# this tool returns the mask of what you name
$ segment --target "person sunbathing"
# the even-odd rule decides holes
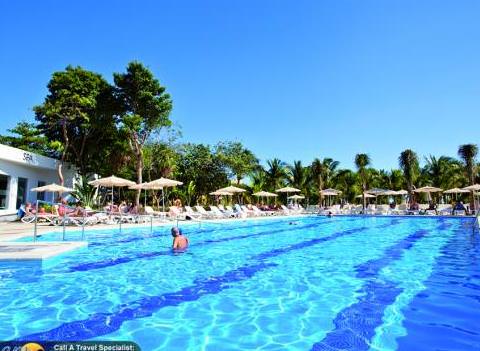
[[[81,217],[86,215],[86,213],[85,209],[81,206],[81,202],[77,202],[75,209],[71,213],[70,215],[76,217]]]
[[[74,210],[70,208],[69,207],[67,202],[64,198],[63,200],[62,198],[60,206],[58,208],[58,214],[59,216],[63,216],[71,214]]]
[[[180,210],[179,208],[175,206],[171,206],[168,213],[168,216],[172,218],[175,218],[180,215]]]
[[[177,227],[173,227],[171,230],[171,234],[174,239],[173,240],[172,249],[175,250],[183,250],[187,248],[189,244],[188,238],[187,237],[183,235],[182,230]]]
[[[182,201],[178,198],[176,199],[175,199],[173,204],[178,208],[181,208],[182,206]]]
[[[136,205],[132,204],[130,204],[128,212],[129,214],[136,215],[139,213],[138,208]]]
[[[25,205],[25,214],[28,215],[35,214],[36,212],[36,211],[30,202],[27,202]]]
[[[413,211],[418,211],[419,209],[419,204],[414,200],[413,200],[410,205],[410,210]]]

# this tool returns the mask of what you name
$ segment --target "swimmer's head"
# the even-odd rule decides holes
[[[181,234],[181,230],[177,227],[172,227],[171,231],[171,235],[174,237],[175,237]]]

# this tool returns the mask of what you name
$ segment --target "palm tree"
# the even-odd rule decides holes
[[[475,185],[475,171],[476,167],[475,160],[478,153],[478,149],[477,145],[473,144],[465,144],[460,146],[458,150],[458,154],[464,163],[465,167],[465,171],[470,185]],[[471,208],[474,208],[474,196],[472,191],[471,194]]]
[[[357,182],[358,182],[356,173],[349,169],[344,169],[337,171],[334,180],[333,180],[335,184],[335,188],[341,191],[343,198],[350,202],[353,201],[358,190]]]
[[[286,179],[287,177],[287,171],[285,163],[278,159],[276,158],[267,161],[268,168],[266,171],[266,182],[272,191],[281,187]]]
[[[400,190],[405,182],[403,174],[401,170],[397,169],[392,169],[390,172],[390,189],[396,190]]]
[[[422,183],[430,182],[433,186],[445,189],[463,186],[462,185],[463,181],[462,172],[462,166],[461,162],[451,157],[446,156],[436,157],[431,155],[425,158],[426,163],[422,170],[421,175]]]
[[[334,160],[330,158],[325,158],[322,160],[318,158],[315,158],[311,166],[311,171],[313,175],[317,181],[318,190],[319,194],[319,205],[322,205],[323,198],[322,191],[325,185],[329,185],[331,180],[332,179],[339,164],[339,162]]]
[[[406,182],[408,192],[410,197],[413,195],[413,191],[414,183],[418,177],[419,171],[419,163],[417,154],[411,149],[407,149],[400,153],[399,160],[399,165],[403,172]]]
[[[259,168],[250,174],[252,192],[258,192],[264,190],[265,187],[267,182],[266,177],[266,173],[264,169],[260,167]]]
[[[294,161],[294,162],[293,166],[288,167],[290,179],[290,185],[304,191],[306,186],[307,180],[307,169],[302,165],[301,161]]]
[[[367,166],[370,165],[371,161],[370,157],[366,154],[357,154],[354,161],[357,168],[359,177],[361,184],[362,192],[363,210],[365,210],[366,205],[365,192],[367,189]]]

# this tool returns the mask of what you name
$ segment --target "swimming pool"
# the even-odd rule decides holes
[[[305,217],[292,220],[284,218],[213,224],[190,224],[183,227],[191,242],[191,247],[184,254],[172,254],[169,249],[171,242],[169,228],[135,229],[92,231],[86,233],[90,246],[49,260],[43,263],[0,263],[0,340],[130,340],[136,342],[145,350],[474,350],[480,347],[480,237],[472,233],[472,219],[379,217]],[[61,234],[47,234],[39,240],[58,240]],[[67,233],[67,239],[79,239],[80,233]]]

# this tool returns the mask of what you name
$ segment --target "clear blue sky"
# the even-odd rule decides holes
[[[430,154],[455,156],[459,143],[480,143],[480,1],[287,1],[104,1],[92,1],[0,1],[0,62],[2,69],[0,84],[0,133],[12,127],[21,119],[33,119],[32,106],[42,102],[51,73],[71,64],[102,73],[110,82],[112,72],[123,71],[128,61],[139,60],[148,66],[168,89],[174,100],[173,120],[182,127],[184,141],[215,143],[220,140],[241,140],[263,160],[277,156],[288,163],[298,159],[308,163],[315,157],[329,156],[341,161],[343,167],[352,167],[354,153],[367,152],[376,168],[396,167],[399,153],[406,148],[413,148],[422,156]]]

